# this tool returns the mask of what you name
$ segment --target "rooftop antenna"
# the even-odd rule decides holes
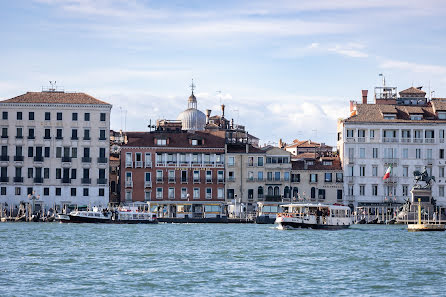
[[[150,132],[153,131],[151,130],[156,128],[156,126],[151,124],[153,123],[152,122],[150,118],[148,127]]]
[[[385,77],[382,72],[381,74],[380,72],[379,76],[382,77],[383,87],[387,86],[386,85]]]

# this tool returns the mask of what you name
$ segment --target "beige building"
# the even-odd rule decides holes
[[[250,212],[254,210],[257,202],[266,201],[277,201],[275,202],[290,201],[291,196],[290,181],[291,164],[290,159],[290,153],[282,149],[275,147],[270,147],[258,148],[248,144],[240,145],[236,144],[234,145],[227,145],[226,160],[226,198],[228,203],[234,202],[241,203],[246,207],[246,211]]]
[[[57,205],[61,207],[65,204],[100,205],[104,206],[108,204],[109,196],[108,178],[109,172],[109,138],[111,105],[83,93],[69,93],[51,89],[41,92],[31,92],[0,102],[1,153],[0,164],[1,169],[0,182],[0,203],[7,203],[11,205],[16,205],[22,201],[29,201],[28,194],[39,198],[36,203],[51,207]]]
[[[294,201],[303,201],[315,203],[333,204],[335,203],[343,203],[343,171],[341,165],[340,159],[336,157],[318,157],[311,156],[297,160],[293,159],[291,163],[292,164],[291,177],[292,199]]]

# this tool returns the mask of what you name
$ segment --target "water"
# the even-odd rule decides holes
[[[110,295],[131,296],[187,296],[282,295],[402,296],[445,295],[444,286],[446,282],[446,232],[410,233],[403,226],[357,225],[348,230],[334,231],[312,230],[297,230],[285,231],[274,229],[272,225],[254,225],[174,224],[140,225],[63,224],[53,223],[0,223],[0,296],[106,296]]]

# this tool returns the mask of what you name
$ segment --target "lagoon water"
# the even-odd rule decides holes
[[[272,225],[200,224],[117,225],[39,223],[0,223],[0,296],[210,296],[312,295],[371,296],[446,296],[446,232],[418,233],[408,233],[404,226],[357,225],[347,230],[334,231],[312,230],[276,230]]]

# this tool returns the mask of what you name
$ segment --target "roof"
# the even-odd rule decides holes
[[[435,111],[446,111],[446,98],[433,98],[431,101],[431,103]]]
[[[230,153],[246,153],[246,145],[234,145],[228,144],[227,148],[227,152]],[[264,154],[265,152],[265,151],[259,148],[255,147],[251,145],[248,145],[248,153],[257,154]]]
[[[346,122],[378,122],[387,123],[391,122],[398,123],[431,123],[446,122],[446,120],[439,120],[435,112],[436,112],[435,107],[446,110],[446,100],[441,102],[431,102],[424,106],[389,105],[371,104],[356,104],[356,113],[344,120]],[[420,114],[423,116],[421,120],[411,120],[410,115],[412,114]],[[383,115],[388,113],[395,114],[397,118],[393,119],[384,119]]]
[[[101,105],[111,105],[103,101],[97,99],[87,94],[83,93],[77,93],[55,92],[28,92],[26,93],[6,100],[0,101],[0,103],[35,103],[58,104],[78,104]]]
[[[404,90],[403,90],[399,92],[400,96],[402,94],[417,94],[424,95],[427,93],[418,88],[412,87],[409,88]]]
[[[301,141],[297,139],[295,139],[292,143],[286,146],[285,145],[285,149],[290,148],[298,148],[296,147],[303,148],[307,148],[320,147],[321,145],[320,143],[314,142],[310,140],[303,140]],[[327,147],[331,147],[324,144],[321,146]]]
[[[292,168],[292,170],[322,170],[320,171],[327,170],[342,170],[341,162],[340,161],[339,157],[337,157],[330,160],[324,160],[314,159],[313,161],[313,165],[308,165],[308,161],[300,160],[291,160]],[[332,161],[330,165],[325,165],[324,166],[323,161]],[[307,162],[307,166],[305,168],[305,166],[306,161]]]
[[[184,131],[178,132],[152,131],[154,132],[126,132],[128,140],[127,144],[123,145],[122,148],[129,147],[158,147],[161,149],[165,147],[190,148],[220,148],[224,149],[225,145],[225,136],[224,132],[201,132],[203,131],[187,132]],[[167,145],[155,145],[155,138],[161,138],[165,139],[168,138],[169,140]],[[190,139],[196,139],[203,139],[203,145],[192,146],[190,143]]]
[[[312,153],[308,152],[306,153],[302,153],[292,157],[294,159],[315,159],[316,157],[316,153]]]

